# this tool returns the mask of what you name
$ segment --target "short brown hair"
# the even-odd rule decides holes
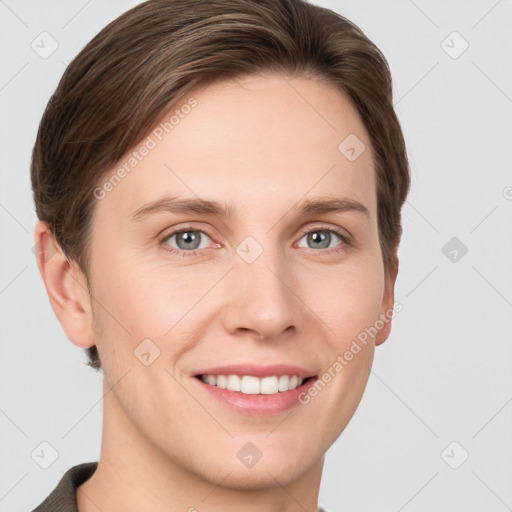
[[[313,76],[336,85],[350,97],[370,136],[376,172],[379,238],[384,265],[387,273],[397,265],[396,251],[401,237],[401,209],[409,190],[410,178],[404,138],[392,103],[392,80],[386,58],[355,24],[333,11],[298,0],[150,0],[134,7],[103,28],[69,64],[47,106],[41,121],[32,155],[31,178],[37,216],[48,224],[53,235],[67,257],[76,261],[89,282],[88,252],[95,199],[93,192],[107,171],[119,161],[124,154],[142,140],[166,111],[180,98],[196,86],[263,72],[280,74]],[[99,369],[101,365],[96,347],[86,349],[89,366]]]

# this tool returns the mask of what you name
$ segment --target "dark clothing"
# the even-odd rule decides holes
[[[39,506],[35,508],[32,512],[78,512],[76,496],[76,491],[79,486],[90,478],[97,468],[98,462],[87,462],[71,467],[62,477],[57,486]]]

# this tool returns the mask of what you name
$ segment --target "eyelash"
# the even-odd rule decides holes
[[[320,250],[310,249],[311,251],[329,254],[341,252],[344,249],[351,244],[347,236],[343,234],[341,230],[328,226],[316,226],[309,230],[302,232],[299,240],[303,238],[306,235],[317,232],[326,231],[334,233],[341,239],[341,243],[337,246],[333,248]],[[211,239],[208,234],[201,230],[197,229],[192,226],[186,226],[177,230],[166,233],[164,237],[160,238],[159,242],[163,249],[174,254],[181,254],[183,257],[188,256],[195,256],[200,252],[205,250],[202,249],[187,251],[174,248],[164,243],[173,236],[186,232],[191,231],[205,234],[209,238]]]

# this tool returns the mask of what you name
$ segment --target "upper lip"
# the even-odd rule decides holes
[[[306,368],[287,364],[280,364],[263,366],[252,364],[233,364],[209,368],[202,369],[193,373],[194,376],[203,375],[229,375],[233,374],[238,375],[246,375],[255,376],[260,378],[269,376],[294,375],[300,378],[308,378],[316,375],[315,371],[310,370]]]

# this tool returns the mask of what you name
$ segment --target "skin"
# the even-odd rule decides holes
[[[73,261],[66,260],[43,221],[36,224],[35,239],[41,253],[55,253],[50,259],[37,258],[52,307],[71,342],[82,348],[97,345],[104,371],[103,434],[98,470],[76,491],[79,512],[136,510],[267,511],[316,510],[325,452],[343,431],[361,400],[370,372],[375,347],[387,339],[391,326],[390,320],[311,402],[272,416],[250,416],[234,412],[202,390],[192,379],[193,370],[233,363],[290,363],[323,373],[359,334],[393,307],[396,270],[385,273],[379,246],[375,173],[369,136],[348,97],[332,85],[311,78],[258,75],[197,89],[190,94],[199,104],[111,191],[95,203],[90,260],[90,295],[85,278]],[[133,222],[129,216],[140,207],[165,195],[210,199],[235,206],[234,217],[223,219],[214,215],[162,212]],[[303,199],[344,197],[364,204],[370,215],[349,211],[299,217],[292,209]],[[192,256],[175,235],[160,243],[161,236],[188,225],[200,232],[201,245]],[[349,161],[337,148],[348,134],[355,134],[367,148],[355,161]],[[134,355],[135,348],[147,337],[160,349],[160,356],[146,367]],[[264,250],[250,265],[235,250],[250,235]],[[249,441],[262,452],[262,458],[249,469],[241,463],[236,454]],[[353,241],[346,245],[333,231],[327,249],[306,234],[338,228]]]

